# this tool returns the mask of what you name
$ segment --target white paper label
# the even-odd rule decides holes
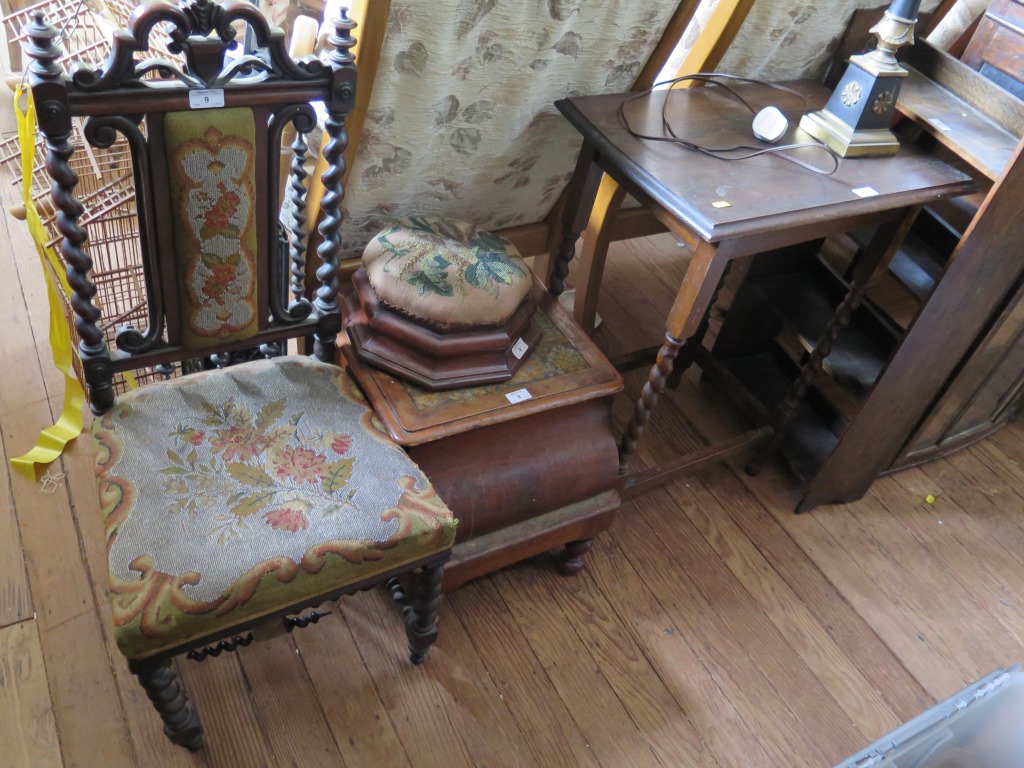
[[[523,402],[533,398],[527,389],[523,389],[517,390],[506,394],[506,399],[513,404]]]
[[[513,355],[518,359],[521,359],[529,349],[528,345],[521,337],[513,346],[511,350]]]
[[[865,187],[853,188],[852,192],[859,197],[864,198],[878,196],[880,193],[872,187],[866,185]]]
[[[941,120],[937,118],[928,118],[929,122],[938,130],[941,132],[948,132],[952,131],[952,128]]]
[[[219,108],[224,106],[224,89],[198,89],[189,91],[189,100],[191,109]]]

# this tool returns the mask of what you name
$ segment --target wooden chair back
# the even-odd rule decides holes
[[[340,327],[337,284],[344,120],[355,101],[352,24],[343,14],[335,23],[326,58],[294,61],[287,54],[282,31],[270,27],[262,14],[248,2],[217,3],[197,0],[188,5],[153,1],[134,10],[127,29],[117,32],[108,61],[98,69],[79,67],[68,76],[59,63],[58,31],[39,13],[28,27],[29,79],[47,149],[47,160],[62,239],[60,249],[67,266],[81,358],[93,411],[101,414],[113,406],[113,372],[279,342],[291,337],[315,335],[315,354],[324,361],[334,361],[334,341]],[[76,149],[71,141],[74,118],[85,118],[83,135],[95,147],[111,146],[121,136],[131,148],[148,312],[147,327],[120,329],[114,353],[108,349],[101,331],[86,230],[78,222],[83,210],[74,193],[77,178],[69,162]],[[312,302],[305,296],[305,143],[301,137],[317,124],[311,101],[323,101],[327,109],[323,211],[317,288]],[[289,245],[283,246],[279,229],[279,145],[287,124],[295,127],[293,174],[287,193],[293,211]],[[167,31],[169,51],[184,55],[184,67],[166,59],[144,58],[159,24]],[[240,28],[247,28],[256,42],[256,55],[232,55]]]

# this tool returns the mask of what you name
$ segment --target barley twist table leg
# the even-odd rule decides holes
[[[643,389],[641,396],[636,403],[634,413],[621,440],[619,448],[619,472],[623,475],[629,457],[634,451],[660,395],[664,392],[667,380],[673,370],[673,363],[684,341],[666,333],[666,341],[658,353],[656,361],[649,374],[648,380]]]

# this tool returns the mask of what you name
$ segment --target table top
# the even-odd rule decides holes
[[[597,151],[598,164],[638,197],[651,199],[708,243],[819,224],[823,221],[892,210],[974,191],[971,178],[943,162],[905,145],[892,157],[842,159],[834,175],[818,174],[777,156],[767,155],[731,162],[665,142],[643,140],[630,135],[619,119],[618,108],[631,94],[569,98],[555,105]],[[634,131],[650,135],[662,136],[662,107],[676,135],[703,146],[724,147],[738,144],[769,147],[752,136],[750,111],[720,87],[660,90],[625,105],[625,112]],[[815,140],[797,127],[801,115],[821,107],[831,94],[822,85],[809,81],[785,82],[804,97],[753,84],[734,87],[755,109],[774,104],[787,115],[791,126],[778,145]],[[806,148],[790,152],[797,158],[828,171],[834,163],[822,149]]]

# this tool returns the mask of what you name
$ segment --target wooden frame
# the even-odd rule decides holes
[[[617,238],[615,224],[622,214],[622,204],[625,199],[625,191],[607,174],[601,176],[600,183],[583,236],[583,245],[579,260],[576,297],[573,312],[575,320],[589,333],[594,328],[601,280],[609,246]],[[675,73],[676,77],[712,70],[717,66],[753,6],[754,0],[720,0],[694,45]],[[634,90],[642,90],[653,85],[653,80]],[[662,226],[644,234],[664,231]],[[684,88],[696,82],[689,81]]]
[[[321,360],[334,362],[334,342],[340,328],[337,280],[341,194],[330,195],[323,201],[317,289],[312,302],[305,295],[305,189],[302,183],[306,147],[300,136],[315,127],[316,116],[309,102],[322,99],[328,108],[327,141],[323,153],[325,187],[339,183],[342,174],[341,157],[345,119],[353,107],[355,75],[350,19],[339,19],[326,63],[311,58],[296,63],[287,55],[282,31],[270,28],[262,14],[247,2],[234,2],[221,6],[198,0],[192,6],[152,5],[133,14],[129,30],[117,31],[110,56],[101,68],[79,67],[69,78],[59,63],[62,52],[56,41],[59,31],[38,14],[28,28],[29,79],[47,147],[47,165],[55,181],[52,201],[62,215],[58,220],[79,339],[78,349],[93,413],[107,413],[114,404],[113,372],[196,358],[198,352],[182,341],[178,326],[177,302],[180,290],[175,264],[171,209],[162,137],[165,114],[191,110],[190,94],[197,88],[222,90],[224,106],[252,108],[257,124],[255,204],[258,227],[255,267],[258,274],[257,332],[245,338],[202,349],[202,354],[230,351],[312,334],[316,340],[315,353]],[[149,319],[146,329],[125,328],[117,335],[116,344],[122,354],[111,354],[98,323],[100,312],[93,300],[96,290],[91,278],[92,262],[84,245],[88,235],[79,221],[84,209],[73,193],[78,180],[69,162],[76,149],[71,141],[73,117],[86,117],[84,135],[95,146],[111,146],[120,133],[132,148]],[[278,245],[278,155],[282,131],[291,122],[299,132],[292,169],[297,179],[288,192],[294,210],[290,254],[290,281]],[[149,34],[159,22],[172,26],[171,43],[187,57],[185,70],[165,59],[135,59],[150,50]],[[225,63],[225,53],[234,42],[236,22],[247,23],[270,61],[248,56]],[[260,70],[268,75],[258,82],[238,78]],[[158,84],[144,78],[152,72],[165,78]]]

